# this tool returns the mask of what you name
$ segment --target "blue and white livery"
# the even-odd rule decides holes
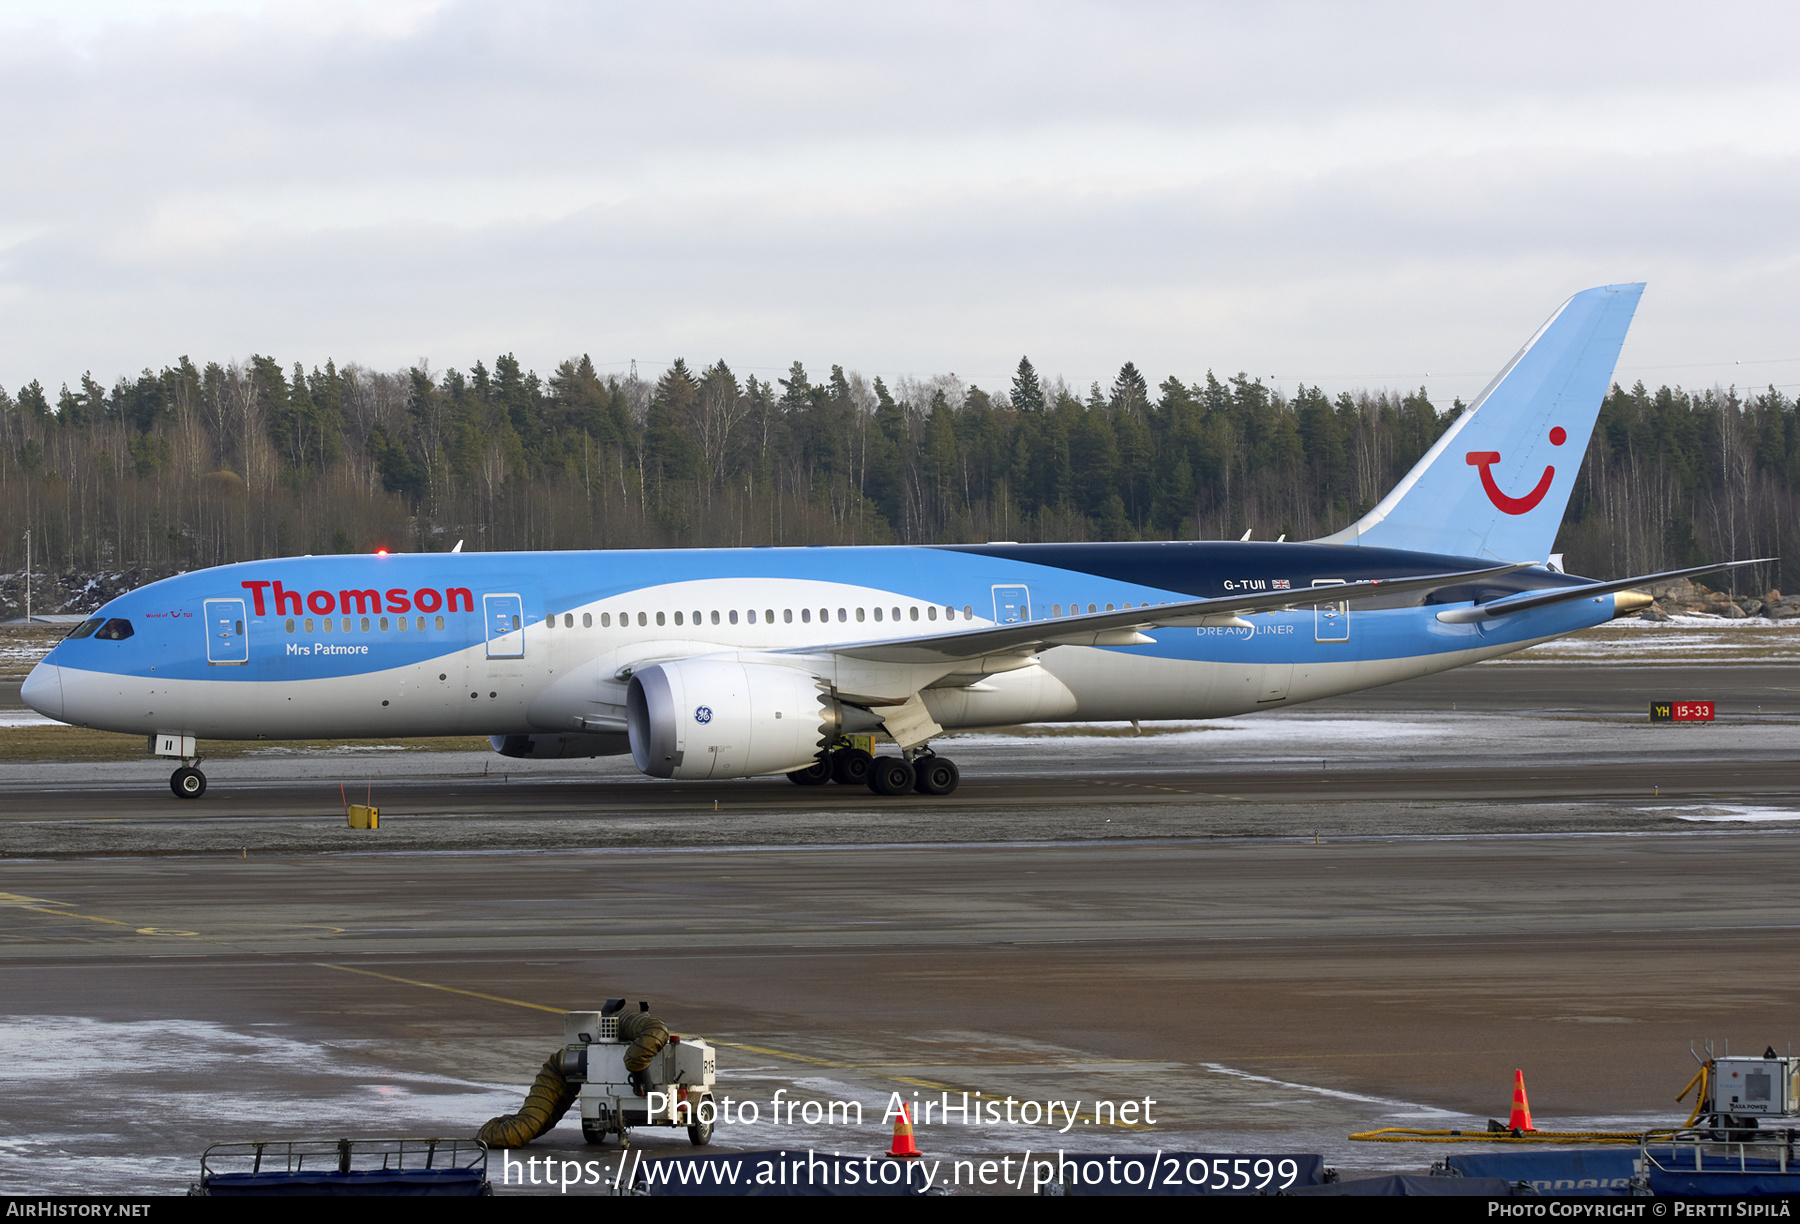
[[[205,791],[198,742],[209,739],[490,735],[497,751],[521,758],[627,753],[646,774],[675,779],[726,779],[785,773],[798,782],[864,781],[881,793],[952,791],[957,769],[929,747],[944,730],[1042,721],[1212,718],[1295,704],[1469,664],[1601,623],[1647,601],[1623,592],[1656,576],[1596,584],[1545,567],[1641,284],[1586,290],[1567,301],[1388,497],[1347,530],[1311,543],[1214,542],[393,555],[288,558],[224,566],[160,581],[112,601],[55,648],[25,682],[23,699],[42,714],[78,725],[148,735],[153,753],[183,760],[170,785],[185,798]],[[846,738],[869,731],[899,750],[873,759]]]

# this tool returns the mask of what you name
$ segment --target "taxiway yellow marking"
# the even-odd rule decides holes
[[[70,903],[55,902],[11,894],[0,894],[0,900],[14,908],[44,913],[61,917],[77,918],[100,923],[125,927],[131,926],[128,922],[77,913],[67,908],[49,908],[66,906]],[[29,901],[43,901],[43,904],[23,904]]]
[[[562,1015],[570,1009],[549,1006],[438,984],[343,965],[316,962],[317,967],[329,968],[349,973],[363,975],[418,987],[463,995],[514,1006]]]
[[[719,1040],[711,1040],[712,1045],[743,1050],[830,1068],[841,1069],[850,1068],[853,1064],[822,1059],[788,1052],[766,1047]]]
[[[76,918],[99,923],[130,928],[129,922],[91,915],[81,914],[66,908],[70,903],[59,902],[7,893],[0,893],[0,903],[5,903],[17,908],[64,917]],[[199,937],[199,932],[180,929],[148,926],[134,929],[137,934],[152,936],[168,936]],[[28,901],[36,901],[42,904],[22,904]]]

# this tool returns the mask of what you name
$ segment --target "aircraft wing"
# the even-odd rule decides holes
[[[1519,593],[1467,608],[1452,609],[1439,613],[1438,619],[1447,623],[1470,623],[1494,619],[1566,601],[1632,589],[1654,583],[1772,562],[1773,557],[1713,564],[1634,577],[1626,579]]]
[[[1528,568],[1527,562],[1469,571],[1235,595],[1124,608],[1119,610],[945,632],[921,636],[831,646],[828,652],[839,657],[886,664],[939,664],[999,654],[1027,654],[1057,646],[1124,646],[1151,642],[1141,634],[1144,629],[1197,626],[1207,622],[1229,624],[1237,615],[1319,604],[1387,597],[1472,582]],[[817,647],[783,653],[817,653]]]

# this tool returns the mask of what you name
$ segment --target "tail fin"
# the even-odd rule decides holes
[[[1628,327],[1644,286],[1640,283],[1605,286],[1578,293],[1564,303],[1404,478],[1376,507],[1354,524],[1319,542],[1403,549],[1457,556],[1540,562],[1549,556]]]

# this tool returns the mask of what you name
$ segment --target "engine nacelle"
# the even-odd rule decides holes
[[[786,772],[806,766],[817,757],[821,732],[820,686],[809,672],[776,665],[696,658],[646,666],[632,675],[627,694],[627,725],[633,760],[641,771],[652,776],[691,780],[738,778]]]

